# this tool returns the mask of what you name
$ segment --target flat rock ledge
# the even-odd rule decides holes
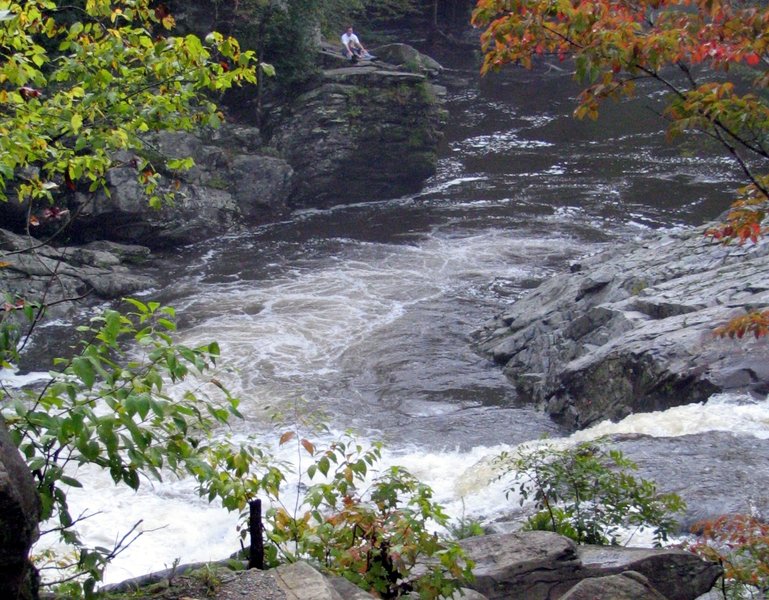
[[[723,391],[748,392],[765,397],[769,389],[769,345],[765,340],[733,340],[716,337],[713,328],[748,310],[769,306],[769,244],[763,239],[757,245],[725,246],[709,241],[702,228],[646,236],[618,245],[571,266],[571,272],[551,277],[516,301],[509,310],[486,325],[476,336],[476,348],[502,366],[523,401],[538,404],[556,420],[576,430],[606,419],[618,420],[632,413],[662,410],[679,405],[706,401],[712,394]]]
[[[149,275],[137,272],[137,266],[147,261],[150,256],[150,249],[143,246],[100,241],[77,247],[55,247],[41,244],[38,240],[0,229],[0,255],[3,265],[0,269],[0,288],[12,297],[44,300],[50,305],[47,311],[50,316],[58,317],[72,314],[76,308],[71,300],[86,296],[95,300],[113,299],[155,286],[157,281]]]
[[[517,598],[529,600],[583,599],[692,600],[709,591],[721,573],[720,567],[681,550],[580,546],[557,534],[536,531],[483,536],[462,540],[461,545],[475,564],[476,580],[453,599],[488,600]],[[265,571],[216,571],[217,587],[207,597],[218,600],[367,600],[375,597],[342,578],[325,576],[308,564],[300,562]],[[156,598],[170,572],[166,571],[106,588],[105,592],[130,592],[133,600]],[[176,575],[199,568],[203,565],[191,565],[176,569]]]

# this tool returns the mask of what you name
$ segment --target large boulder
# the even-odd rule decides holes
[[[556,419],[572,428],[583,428],[604,419],[618,420],[634,412],[647,412],[705,400],[718,391],[750,391],[764,396],[769,390],[769,345],[762,340],[724,340],[713,335],[714,327],[749,308],[769,306],[769,245],[765,241],[755,246],[725,247],[708,241],[701,228],[645,237],[622,244],[572,266],[572,272],[555,276],[531,290],[478,334],[478,348],[503,366],[522,399],[541,405]]]
[[[586,545],[577,547],[577,555],[582,565],[583,578],[594,578],[633,572],[642,574],[653,588],[670,600],[692,600],[710,590],[723,571],[719,565],[703,560],[692,553],[675,549],[633,548],[618,546],[601,546]]]
[[[708,591],[722,572],[719,566],[705,561],[690,553],[679,550],[588,546],[578,546],[568,539],[555,533],[540,531],[532,531],[474,537],[462,540],[461,546],[475,563],[474,573],[476,578],[471,587],[491,599],[525,598],[529,600],[554,600],[561,597],[583,580],[635,572],[644,576],[654,590],[669,600],[693,600]]]
[[[29,563],[28,556],[30,548],[38,536],[38,527],[41,506],[32,476],[10,437],[4,421],[0,417],[0,598],[23,600],[35,597],[33,570]]]
[[[669,600],[655,589],[643,575],[629,571],[621,574],[582,580],[565,594],[559,600],[598,600],[602,599],[613,600]]]
[[[403,43],[394,43],[376,47],[373,52],[377,58],[391,64],[413,72],[422,73],[426,74],[432,77],[437,75],[444,70],[441,64],[432,58],[426,55],[421,53],[411,46]]]
[[[173,193],[173,201],[164,203],[161,208],[151,208],[143,188],[137,178],[137,158],[127,153],[118,155],[118,165],[108,173],[109,194],[78,195],[78,214],[76,234],[82,240],[106,239],[144,244],[153,247],[171,246],[189,243],[239,229],[246,224],[257,224],[272,220],[284,214],[293,183],[293,171],[285,160],[261,153],[262,138],[259,129],[242,126],[225,126],[220,130],[195,133],[163,132],[148,140],[145,156],[161,175],[159,193]],[[188,171],[173,174],[165,167],[168,159],[193,157],[195,165]]]
[[[326,70],[319,85],[295,98],[274,124],[271,143],[288,161],[297,174],[296,185],[291,201],[292,206],[319,207],[392,198],[418,191],[426,179],[435,173],[437,162],[437,147],[446,113],[442,108],[443,89],[431,84],[424,75],[380,68],[374,64],[359,65]]]
[[[473,571],[476,580],[469,586],[482,594],[490,600],[516,598],[535,600],[556,598],[569,589],[582,578],[580,574],[581,566],[574,543],[563,536],[547,532],[522,533],[488,535],[463,539],[460,544],[475,565]]]

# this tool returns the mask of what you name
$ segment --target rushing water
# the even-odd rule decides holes
[[[514,69],[479,83],[474,66],[452,69],[450,76],[468,83],[449,87],[450,117],[437,173],[417,196],[294,214],[286,221],[183,249],[172,257],[163,288],[152,292],[152,297],[176,307],[181,317],[180,341],[190,344],[217,339],[232,373],[227,382],[242,398],[247,427],[272,440],[267,417],[274,410],[290,411],[301,402],[324,411],[334,432],[353,427],[365,439],[381,439],[388,445],[384,463],[402,463],[435,488],[438,497],[456,517],[465,507],[473,518],[490,519],[504,510],[504,492],[484,466],[494,454],[528,440],[566,435],[542,414],[516,403],[514,392],[497,367],[471,350],[470,334],[526,290],[577,258],[646,229],[694,224],[718,214],[734,184],[736,170],[717,154],[695,157],[686,146],[667,147],[654,107],[642,101],[607,107],[598,123],[580,123],[570,117],[575,91],[568,74],[556,69],[533,73]],[[87,474],[103,493],[79,498],[75,504],[104,512],[84,524],[91,542],[107,545],[141,518],[146,533],[109,569],[108,582],[169,566],[176,557],[183,562],[221,558],[236,548],[235,517],[198,499],[186,480],[145,486],[139,493],[116,489]],[[720,428],[769,437],[769,411],[764,402],[737,412],[726,398],[716,398],[705,406],[631,418],[619,425],[599,425],[594,434],[610,429],[664,435]]]

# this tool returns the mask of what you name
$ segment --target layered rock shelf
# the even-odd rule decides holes
[[[769,389],[769,345],[765,340],[719,338],[713,329],[747,310],[769,305],[769,264],[766,243],[725,246],[712,242],[700,228],[646,236],[623,243],[571,266],[571,271],[546,280],[515,302],[507,313],[498,316],[477,334],[477,348],[502,366],[522,401],[538,404],[556,420],[578,430],[605,419],[618,420],[632,413],[653,411],[690,403],[703,402],[716,392],[747,392],[763,397]]]

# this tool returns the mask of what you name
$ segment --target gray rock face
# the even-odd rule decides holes
[[[578,546],[577,553],[583,567],[583,575],[591,578],[622,574],[628,572],[637,572],[644,576],[654,589],[670,600],[691,600],[709,591],[721,573],[721,567],[714,563],[706,562],[693,554],[682,550],[665,549],[630,548],[614,546],[586,546]]]
[[[174,192],[174,200],[159,209],[150,208],[142,186],[138,183],[135,157],[127,154],[119,157],[122,165],[111,170],[107,176],[111,195],[98,194],[95,198],[80,196],[79,235],[86,239],[103,239],[144,244],[154,247],[170,246],[194,242],[240,228],[245,224],[262,223],[285,213],[292,186],[293,170],[284,160],[260,154],[261,135],[258,129],[226,125],[222,131],[201,133],[197,135],[181,132],[165,132],[148,141],[148,148],[158,154],[152,161],[153,167],[161,173],[160,192]],[[167,159],[194,158],[195,166],[186,172],[173,174],[164,169]]]
[[[469,586],[491,599],[525,598],[529,600],[556,600],[584,581],[632,572],[640,573],[660,596],[672,600],[693,600],[709,590],[722,572],[719,566],[705,561],[690,553],[677,550],[587,546],[577,546],[570,540],[554,533],[539,531],[533,531],[468,538],[460,543],[476,565],[474,571],[477,580]],[[615,596],[598,596],[610,598]]]
[[[14,444],[9,437],[4,421],[0,417],[0,598],[10,598],[24,600],[33,597],[32,586],[29,579],[31,570],[28,561],[28,554],[31,546],[38,537],[38,524],[40,516],[40,504],[32,477]]]
[[[437,161],[437,147],[445,114],[440,107],[442,90],[432,85],[424,75],[381,69],[374,64],[362,65],[326,70],[320,86],[296,98],[275,128],[271,142],[288,161],[297,174],[292,205],[318,207],[396,197],[419,190],[424,181],[435,172]]]
[[[629,571],[622,574],[584,580],[576,585],[563,596],[560,600],[594,600],[601,599],[624,600],[668,600],[664,596],[654,589],[644,576],[635,572]]]
[[[489,324],[478,336],[478,348],[502,365],[522,399],[538,403],[559,421],[578,429],[604,419],[617,420],[631,413],[657,410],[705,400],[716,391],[750,391],[765,395],[769,389],[769,346],[763,341],[734,341],[714,337],[713,328],[749,308],[769,305],[767,245],[739,248],[714,245],[703,236],[703,230],[688,231],[636,240],[584,260],[572,273],[554,277],[524,295],[509,311]]]
[[[769,514],[769,474],[764,466],[769,463],[769,443],[754,437],[723,432],[712,431],[695,435],[661,438],[642,435],[626,435],[613,437],[610,444],[638,465],[637,476],[655,481],[662,492],[676,492],[687,504],[686,512],[677,518],[682,531],[688,533],[696,522],[726,514]]]
[[[304,598],[316,600],[341,600],[352,596],[342,596],[327,578],[307,563],[303,562],[298,562],[291,564],[281,565],[275,569],[275,577],[278,585],[286,594],[290,598]],[[361,598],[359,594],[360,590],[354,590],[357,597]],[[351,588],[339,586],[342,590]]]
[[[580,579],[581,564],[578,558],[575,543],[557,534],[548,532],[520,532],[509,534],[489,535],[465,539],[460,542],[462,547],[475,563],[474,571],[475,581],[469,586],[492,600],[515,598],[524,598],[532,600],[556,598],[569,589]]]
[[[406,69],[414,72],[426,74],[430,76],[434,76],[443,71],[443,67],[436,61],[430,57],[419,52],[410,45],[399,43],[395,43],[377,47],[373,51],[376,57],[386,62]]]
[[[72,303],[61,301],[90,295],[103,299],[114,298],[156,285],[151,277],[134,272],[126,263],[137,264],[149,256],[149,249],[141,246],[98,242],[81,247],[60,249],[47,246],[38,247],[38,241],[0,229],[0,251],[5,267],[0,270],[0,290],[14,296],[28,300],[44,301],[52,305],[48,310],[49,316],[65,316],[72,310]]]
[[[294,207],[324,207],[336,204],[392,198],[420,190],[422,183],[436,171],[438,143],[446,113],[441,108],[444,89],[430,83],[424,73],[439,72],[439,64],[402,44],[401,55],[419,66],[417,74],[392,66],[369,63],[352,66],[340,55],[330,55],[335,67],[326,70],[312,89],[269,114],[270,140],[266,140],[258,128],[229,124],[214,132],[208,131],[193,134],[167,131],[148,140],[142,155],[150,160],[153,169],[161,175],[159,193],[174,192],[174,202],[159,209],[149,209],[144,191],[137,179],[137,157],[126,153],[118,158],[121,164],[108,173],[110,195],[77,195],[79,237],[86,240],[107,239],[159,247],[176,246],[238,230],[245,225],[274,221]],[[187,172],[173,173],[166,167],[168,159],[192,157],[196,165]]]

